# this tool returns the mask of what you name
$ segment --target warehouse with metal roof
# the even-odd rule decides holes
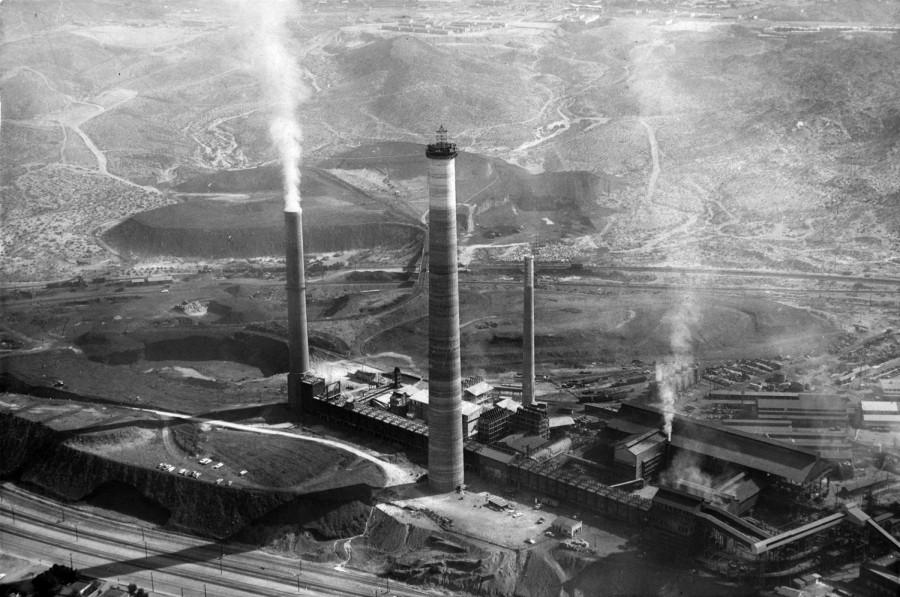
[[[739,431],[709,422],[675,414],[673,421],[670,445],[675,448],[692,452],[704,457],[716,459],[756,471],[776,476],[795,484],[805,485],[818,480],[830,469],[830,465],[820,459],[816,453],[761,436]],[[614,426],[620,421],[627,424],[620,426],[631,428],[642,427],[646,430],[660,430],[663,425],[663,412],[656,407],[630,403],[625,403],[610,426]]]

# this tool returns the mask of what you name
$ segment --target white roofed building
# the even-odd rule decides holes
[[[496,395],[495,388],[483,380],[464,389],[463,394],[463,400],[479,405],[483,405],[491,402]]]
[[[900,402],[893,400],[878,401],[866,400],[860,401],[860,423],[862,427],[870,429],[886,427],[887,428],[896,428],[900,427]]]
[[[466,401],[462,401],[462,421],[464,438],[470,438],[476,435],[479,416],[485,407]],[[414,417],[427,423],[428,419],[428,412],[429,394],[427,389],[421,389],[408,397],[408,410]]]

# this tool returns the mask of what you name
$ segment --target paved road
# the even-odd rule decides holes
[[[447,594],[434,590],[426,590],[392,582],[387,592],[387,581],[366,573],[341,569],[332,565],[284,558],[257,551],[249,546],[232,543],[217,543],[152,527],[107,518],[35,495],[6,483],[0,489],[0,550],[44,563],[70,563],[89,575],[125,583],[132,582],[164,595],[192,597],[211,595],[223,597],[301,595],[346,595],[367,597],[386,594],[408,597]]]

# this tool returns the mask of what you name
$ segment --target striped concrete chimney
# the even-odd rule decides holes
[[[429,240],[428,263],[429,303],[429,390],[428,425],[429,429],[428,470],[431,489],[438,492],[451,492],[464,482],[463,465],[463,445],[457,252],[455,172],[456,145],[447,141],[447,132],[442,125],[437,132],[435,143],[427,145],[429,204],[428,236]]]
[[[533,404],[534,400],[535,372],[534,308],[534,262],[532,256],[526,256],[524,260],[524,289],[523,312],[523,402],[525,406]]]

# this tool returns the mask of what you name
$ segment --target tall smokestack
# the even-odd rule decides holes
[[[447,141],[447,132],[442,125],[438,130],[435,142],[427,146],[429,202],[429,222],[428,226],[429,248],[429,403],[428,420],[429,432],[428,465],[430,486],[435,491],[448,493],[464,483],[459,315],[456,216],[455,171],[456,145]]]
[[[523,404],[527,406],[533,404],[534,400],[535,370],[534,309],[534,265],[533,256],[525,256],[524,263],[523,340]]]
[[[301,209],[298,201],[286,201],[284,214],[285,218],[286,244],[286,284],[288,309],[289,349],[288,395],[290,404],[297,410],[301,409],[300,390],[300,381],[309,368],[309,354],[307,332],[306,297]]]

